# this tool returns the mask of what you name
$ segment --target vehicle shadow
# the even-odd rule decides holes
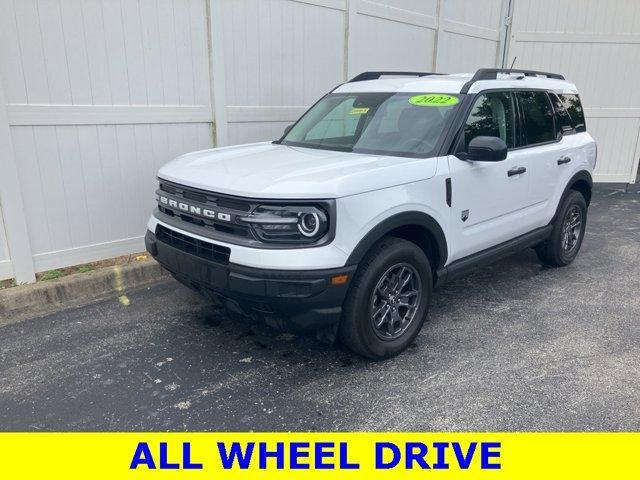
[[[277,330],[254,318],[242,315],[199,298],[200,308],[193,316],[192,321],[194,328],[216,331],[216,339],[224,342],[226,347],[232,346],[236,355],[251,356],[252,361],[275,362],[286,365],[308,365],[317,361],[340,368],[371,363],[370,361],[350,351],[337,340],[333,343],[319,340],[313,333],[301,334]],[[430,312],[421,333],[402,355],[409,355],[420,348],[428,348],[429,338],[428,333],[432,325],[446,322],[448,317],[457,316],[469,305],[489,302],[493,309],[500,296],[504,298],[517,293],[517,286],[519,282],[528,280],[545,272],[546,268],[541,266],[532,250],[518,253],[495,264],[478,270],[435,289],[431,301]]]

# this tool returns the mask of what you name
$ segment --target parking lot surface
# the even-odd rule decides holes
[[[372,364],[337,345],[329,346],[310,338],[284,334],[213,309],[189,290],[172,281],[128,293],[128,307],[114,298],[92,305],[0,327],[0,430],[235,430],[428,430],[640,430],[640,192],[601,188],[594,195],[582,252],[571,266],[561,269],[542,268],[531,249],[442,287],[434,293],[429,320],[410,350],[392,360]]]

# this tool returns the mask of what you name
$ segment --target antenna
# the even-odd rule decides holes
[[[510,67],[510,69],[513,69],[513,67],[516,61],[517,57],[518,56],[515,56]]]

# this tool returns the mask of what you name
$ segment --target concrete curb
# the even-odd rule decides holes
[[[91,272],[74,274],[59,279],[14,287],[0,291],[0,326],[78,306],[82,306],[97,300],[111,296],[120,297],[122,302],[128,302],[126,295],[126,290],[151,284],[171,277],[154,259],[99,269]]]

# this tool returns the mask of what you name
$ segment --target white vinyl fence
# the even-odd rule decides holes
[[[281,0],[222,0],[217,3],[217,14],[213,19],[222,29],[219,42],[214,42],[214,58],[222,59],[215,67],[221,73],[216,76],[216,116],[219,144],[234,144],[280,137],[285,126],[297,119],[309,105],[338,84],[365,70],[455,71],[472,71],[482,66],[498,66],[501,60],[501,34],[506,5],[502,0],[388,0],[384,1],[346,0],[285,1]]]
[[[154,203],[155,174],[159,166],[185,151],[275,138],[311,104],[334,86],[365,70],[473,71],[478,67],[508,65],[517,54],[517,66],[563,72],[582,89],[589,125],[601,144],[596,180],[630,182],[637,167],[640,99],[633,83],[640,70],[640,2],[578,0],[57,0],[0,0],[0,279],[15,277],[20,282],[33,280],[37,272],[142,250],[145,225]]]
[[[0,0],[0,74],[4,99],[0,116],[9,126],[9,139],[0,140],[0,146],[9,141],[12,154],[3,155],[0,197],[5,219],[4,231],[0,227],[0,279],[14,276],[21,281],[34,279],[32,273],[143,250],[142,234],[154,203],[155,174],[159,166],[181,153],[213,146],[209,66],[207,4],[202,0]],[[6,231],[8,250],[2,240]]]
[[[640,89],[637,82],[640,77],[640,1],[620,0],[515,0],[509,48],[509,62],[517,56],[516,65],[559,72],[576,83],[581,93],[587,119],[587,127],[598,142],[598,162],[595,174],[595,181],[629,183],[634,182],[640,156]]]

